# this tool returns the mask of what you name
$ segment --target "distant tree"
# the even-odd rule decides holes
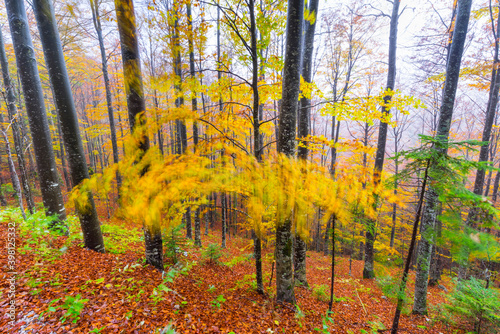
[[[99,0],[90,0],[94,27],[96,31],[100,49],[102,69],[104,83],[105,87],[109,124],[111,132],[111,140],[113,152],[113,162],[118,163],[119,156],[118,149],[116,132],[114,115],[112,94],[111,91],[108,69],[108,63],[102,30],[99,8]],[[117,176],[117,187],[119,192],[121,181],[119,174]]]
[[[0,30],[0,63],[2,71],[3,81],[5,90],[5,94],[4,98],[6,99],[8,114],[12,129],[16,155],[21,176],[21,182],[28,209],[32,215],[35,209],[33,197],[29,183],[22,141],[22,135],[19,127],[20,119],[20,114],[17,113],[16,98],[10,76],[8,67],[8,63],[1,28]]]
[[[398,21],[400,14],[399,9],[400,1],[394,0],[393,3],[392,13],[390,17],[390,27],[389,46],[388,67],[387,82],[385,90],[388,92],[384,97],[384,104],[389,104],[392,98],[391,92],[394,92],[396,73],[396,59],[397,41]],[[363,278],[374,278],[373,255],[376,230],[376,221],[372,219],[367,219],[366,229],[365,254],[363,273]],[[373,175],[373,181],[377,186],[380,182],[385,158],[388,125],[386,121],[380,120],[378,140]],[[382,108],[382,114],[389,114],[390,109],[384,105]]]
[[[14,190],[15,190],[17,196],[20,209],[22,215],[25,221],[27,219],[24,208],[23,203],[23,199],[22,192],[20,184],[19,179],[16,172],[15,167],[12,156],[9,139],[6,130],[3,125],[4,120],[2,115],[0,112],[0,131],[2,134],[4,141],[5,139],[5,144],[7,156],[9,170],[10,172]]]

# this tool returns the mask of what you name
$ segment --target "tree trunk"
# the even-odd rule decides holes
[[[68,154],[68,159],[71,175],[73,185],[77,185],[89,177],[82,143],[79,131],[77,115],[65,62],[51,1],[47,0],[33,0],[33,6],[42,43],[45,59],[48,69],[50,81],[53,88],[54,99],[59,117],[64,143]],[[77,205],[76,209],[78,213],[83,234],[85,246],[90,249],[99,252],[104,252],[104,245],[103,238],[92,194],[88,192],[88,202],[83,209]]]
[[[255,11],[255,0],[250,0],[248,4],[249,9],[250,23],[251,46],[252,68],[252,85],[253,101],[252,114],[253,136],[253,152],[255,157],[258,162],[262,162],[262,138],[260,130],[261,116],[260,99],[258,87],[259,71],[258,57],[257,34]],[[262,294],[264,293],[263,287],[262,272],[261,245],[261,233],[253,231],[252,233],[254,244],[254,256],[255,260],[257,291]]]
[[[447,142],[450,130],[456,93],[459,77],[461,62],[467,31],[471,7],[471,0],[459,0],[458,4],[457,17],[446,70],[446,79],[443,91],[443,99],[441,107],[436,137],[440,141]],[[432,232],[435,226],[439,206],[437,190],[430,186],[429,188],[427,201],[422,220],[422,231],[418,254],[413,313],[422,314],[427,314],[427,288],[429,275],[430,257],[433,243]],[[443,155],[447,152],[447,148],[436,148],[438,154]],[[430,174],[438,173],[438,171],[434,171]],[[436,167],[431,166],[431,169]]]
[[[221,246],[222,248],[226,248],[226,226],[227,222],[226,215],[226,194],[222,192],[221,197],[221,238],[222,238],[221,242]]]
[[[327,223],[325,231],[324,240],[324,245],[323,252],[326,257],[329,253],[329,231],[331,226],[330,224],[330,220],[328,220]]]
[[[390,92],[394,91],[396,72],[396,62],[397,36],[399,12],[399,7],[400,1],[393,1],[393,5],[390,26],[389,46],[388,69],[386,91]],[[363,278],[374,278],[373,245],[375,241],[376,229],[376,220],[367,218],[365,248],[365,261],[363,271]],[[381,120],[379,127],[378,141],[373,174],[373,181],[376,187],[380,183],[381,175],[383,168],[386,148],[387,130],[387,122]],[[393,94],[386,94],[384,97],[384,104],[390,103]],[[381,114],[385,115],[389,114],[390,109],[383,105]],[[378,199],[376,198],[374,205],[377,206]]]
[[[66,218],[66,213],[58,177],[48,122],[45,109],[43,93],[39,75],[24,4],[24,2],[15,0],[7,0],[5,1],[18,69],[23,88],[26,107],[32,135],[37,167],[44,206],[45,206],[47,215],[57,215],[58,219],[51,227],[66,230],[64,221]]]
[[[200,207],[197,207],[195,211],[194,219],[195,225],[195,240],[194,238],[195,244],[196,246],[200,247],[202,246],[201,241],[201,235],[200,216]]]
[[[312,67],[314,44],[314,39],[315,29],[319,0],[311,0],[308,10],[310,14],[315,16],[312,22],[305,21],[305,30],[302,60],[302,76],[307,84],[312,82]],[[306,276],[306,244],[300,235],[296,235],[294,245],[294,271],[295,281],[304,286],[309,287]],[[306,97],[302,97],[299,104],[298,121],[298,138],[306,138],[310,133],[309,125],[310,119],[311,100]],[[302,145],[298,146],[297,155],[299,159],[307,160],[308,153],[307,142],[302,141]]]
[[[144,126],[146,122],[145,111],[145,104],[143,87],[140,64],[134,9],[132,0],[115,0],[115,4],[122,56],[124,76],[130,127],[132,132],[141,131],[139,147],[144,153],[149,149],[149,139],[144,130],[139,127]],[[143,226],[145,235],[145,248],[146,262],[163,272],[162,245],[162,239],[160,221],[156,221],[150,226]]]
[[[186,223],[186,238],[191,239],[193,239],[192,229],[191,214],[191,209],[189,206],[184,214],[184,215]]]
[[[103,36],[98,5],[98,0],[90,0],[90,4],[91,4],[94,27],[96,31],[100,49],[102,69],[106,95],[106,99],[110,129],[111,133],[111,139],[113,154],[113,162],[116,164],[119,160],[119,156],[114,116],[112,96],[111,92],[110,83],[107,64],[107,59]],[[121,184],[121,178],[118,172],[117,173],[116,178],[118,193],[119,195]]]
[[[0,63],[2,71],[4,86],[6,93],[6,103],[13,134],[14,144],[21,176],[21,182],[28,209],[32,215],[34,213],[35,207],[29,183],[23,149],[23,145],[20,131],[18,123],[18,117],[22,121],[21,115],[17,113],[16,100],[13,86],[12,85],[9,72],[8,63],[3,40],[2,32],[0,28]]]
[[[67,191],[70,192],[72,188],[72,186],[69,175],[68,174],[66,166],[66,159],[64,146],[60,121],[58,113],[55,111],[53,112],[57,115],[56,116],[57,137],[59,141],[59,154],[61,161],[62,169]]]
[[[403,306],[404,297],[407,283],[407,279],[410,267],[411,261],[412,256],[416,241],[419,222],[420,222],[422,211],[427,182],[428,180],[428,174],[430,165],[430,161],[428,160],[421,191],[419,198],[418,206],[417,211],[413,225],[412,236],[404,269],[399,288],[398,296],[398,300],[391,330],[391,334],[397,334],[398,330],[400,316]]]
[[[492,196],[492,202],[495,203],[496,203],[497,197],[500,181],[500,172],[497,172],[496,176],[495,177],[493,189]]]
[[[331,274],[330,293],[329,310],[331,313],[333,304],[334,289],[335,269],[335,227],[336,219],[333,215],[331,219],[332,223],[332,245],[331,266]]]
[[[279,117],[278,152],[286,155],[289,157],[293,157],[295,153],[295,145],[296,113],[298,104],[298,100],[300,80],[300,68],[304,4],[304,0],[288,0],[288,5],[286,35],[286,46],[285,61],[283,70],[282,101]],[[293,255],[292,224],[292,220],[288,217],[281,221],[277,222],[276,233],[276,248],[275,252],[276,262],[276,273],[277,301],[282,302],[295,303],[293,267]]]
[[[497,19],[497,26],[495,30],[494,22],[491,23],[495,45],[490,87],[485,120],[481,142],[488,142],[488,144],[481,146],[479,155],[478,162],[483,162],[488,161],[490,146],[491,134],[492,128],[494,123],[499,96],[500,86],[500,74],[499,67],[500,63],[499,56],[499,44],[498,37],[500,25],[500,15]],[[481,168],[477,170],[474,186],[474,193],[478,195],[482,195],[484,186],[485,176],[485,169]],[[470,210],[467,220],[467,224],[471,225],[477,220],[478,208],[474,208]],[[492,9],[490,5],[490,12]],[[489,14],[493,17],[492,13]]]
[[[8,161],[8,165],[12,180],[14,190],[16,191],[19,206],[24,220],[26,221],[27,218],[25,212],[23,204],[23,197],[21,188],[19,180],[17,175],[12,157],[10,146],[9,139],[5,130],[3,126],[3,116],[0,112],[0,130],[2,134],[5,141],[7,157]]]
[[[173,57],[175,80],[174,88],[176,93],[175,106],[177,108],[181,108],[184,103],[184,99],[181,84],[182,86],[182,64],[181,51],[178,22],[179,10],[175,8],[176,4],[174,2],[174,23],[173,28],[174,34],[172,38],[173,40]],[[187,147],[187,130],[186,125],[184,120],[175,120],[176,130],[176,154],[185,154]]]

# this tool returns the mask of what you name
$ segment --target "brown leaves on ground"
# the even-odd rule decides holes
[[[209,263],[201,257],[201,251],[190,244],[186,246],[187,256],[181,255],[183,264],[196,263],[182,274],[178,274],[172,282],[163,283],[162,275],[151,267],[143,265],[142,245],[132,242],[124,254],[100,254],[82,248],[79,240],[74,240],[65,252],[53,260],[46,260],[29,251],[24,254],[17,252],[17,286],[16,290],[17,322],[14,328],[10,326],[4,313],[0,319],[0,331],[4,333],[30,333],[150,333],[159,332],[170,323],[180,333],[318,333],[329,304],[314,296],[311,289],[296,287],[296,296],[300,312],[295,312],[292,305],[278,305],[275,301],[275,276],[269,287],[273,248],[269,246],[264,250],[263,265],[266,295],[259,295],[252,286],[255,271],[250,239],[232,236],[221,260],[224,264]],[[335,296],[346,300],[334,303],[333,323],[327,322],[329,333],[356,333],[389,332],[390,327],[395,306],[393,302],[382,297],[382,293],[374,281],[362,279],[362,261],[352,261],[352,276],[349,276],[349,259],[341,258],[336,266]],[[307,262],[308,272],[307,279],[312,288],[325,284],[330,285],[330,258],[315,252],[308,252]],[[401,333],[449,333],[450,329],[439,323],[433,324],[424,317],[414,316],[403,316],[400,323]],[[60,319],[64,312],[60,307],[54,312],[47,312],[51,301],[62,298],[52,306],[61,306],[66,296],[76,296],[80,294],[82,299],[88,299],[76,323],[69,318],[62,324]],[[8,284],[4,277],[1,281],[2,298],[0,305],[4,310],[9,302],[7,296]],[[438,288],[430,288],[429,295],[432,303],[441,303],[443,299]],[[0,239],[3,250],[7,239],[7,221],[0,224]],[[203,245],[220,242],[220,235],[203,236]],[[64,246],[65,237],[56,237],[51,243],[55,250]],[[1,252],[0,264],[5,270],[7,263],[6,252]],[[162,284],[174,291],[153,291]],[[17,238],[17,248],[23,247],[23,240]],[[32,310],[36,316],[26,317]],[[37,319],[42,313],[44,319]]]

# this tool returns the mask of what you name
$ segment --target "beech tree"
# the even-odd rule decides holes
[[[314,40],[315,29],[318,10],[319,0],[313,0],[309,2],[308,11],[310,16],[309,20],[305,20],[305,30],[302,55],[302,76],[305,83],[312,83],[312,75]],[[306,277],[306,243],[301,236],[297,234],[294,240],[294,277],[297,282],[307,287],[308,285]],[[307,137],[310,133],[309,125],[310,119],[311,99],[304,95],[300,100],[298,116],[298,130],[297,137],[302,138]],[[302,142],[302,145],[298,147],[297,156],[301,159],[307,160],[308,151],[306,142]]]
[[[387,93],[384,97],[384,106],[382,106],[382,114],[389,114],[390,110],[387,106],[391,101],[395,85],[396,71],[396,59],[397,41],[398,21],[400,13],[399,10],[400,0],[393,0],[392,13],[390,19],[389,53],[388,60],[388,66],[387,83],[385,89]],[[373,254],[376,231],[376,221],[372,219],[368,219],[366,225],[365,258],[363,273],[363,278],[374,278]],[[386,121],[380,120],[378,140],[373,175],[373,181],[376,186],[380,183],[385,157],[387,136],[388,125]]]
[[[5,2],[8,15],[10,29],[13,42],[19,76],[23,89],[26,108],[33,140],[33,144],[43,201],[48,216],[57,215],[58,221],[52,224],[52,228],[61,228],[66,230],[65,224],[66,214],[57,172],[52,143],[45,107],[43,92],[40,80],[25,8],[24,1],[6,0]]]
[[[141,71],[134,9],[132,0],[115,0],[115,5],[117,17],[117,22],[120,38],[124,78],[130,128],[134,132],[138,133],[139,142],[138,146],[143,155],[149,148],[149,139],[145,132],[144,127],[146,123],[144,94]],[[162,236],[159,221],[150,226],[143,225],[145,240],[145,248],[146,262],[163,272],[162,245]]]
[[[111,140],[113,152],[113,162],[118,164],[119,155],[117,141],[113,105],[113,101],[108,70],[108,62],[102,30],[99,8],[99,0],[90,0],[90,4],[91,8],[94,27],[96,31],[99,44],[100,53],[101,57],[102,71],[105,88],[106,101],[108,112],[108,116],[111,133]],[[121,179],[119,175],[117,175],[117,183],[118,193],[121,183]]]
[[[73,185],[77,185],[84,180],[89,178],[89,174],[79,130],[77,115],[63,53],[51,0],[33,0],[33,6],[42,43],[45,59],[48,69],[52,89],[61,127],[64,144],[68,157],[71,177]],[[83,207],[77,206],[78,213],[86,247],[95,251],[104,252],[104,242],[92,194],[88,192],[88,203]]]
[[[298,105],[298,98],[300,86],[300,69],[304,4],[304,0],[288,0],[286,36],[286,41],[285,62],[283,70],[282,101],[279,116],[278,153],[282,153],[288,156],[293,156],[295,152],[296,122],[296,112]],[[276,233],[276,248],[275,252],[276,264],[276,276],[277,298],[279,302],[295,303],[295,297],[294,292],[293,257],[292,222],[289,217],[284,220],[277,222]]]
[[[459,0],[458,3],[457,15],[446,70],[446,77],[436,136],[435,138],[447,143],[450,131],[461,64],[462,57],[467,33],[472,0]],[[427,314],[427,292],[430,262],[430,258],[434,240],[432,232],[436,224],[439,202],[437,192],[430,184],[427,194],[427,201],[422,215],[421,238],[418,249],[417,265],[414,300],[413,313],[422,314]],[[447,150],[446,148],[436,148],[440,154],[445,154]],[[438,171],[433,171],[433,166],[430,166],[429,174],[432,175]]]
[[[5,91],[5,95],[4,97],[6,101],[9,118],[11,124],[13,135],[15,150],[16,154],[21,177],[21,184],[28,209],[33,215],[35,207],[27,172],[27,168],[26,164],[21,135],[21,130],[19,126],[21,117],[17,110],[15,95],[9,72],[7,57],[3,40],[3,34],[0,28],[0,63],[2,71],[3,80]]]

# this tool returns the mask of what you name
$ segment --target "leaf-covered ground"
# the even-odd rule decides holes
[[[78,221],[70,217],[72,234],[69,238],[48,233],[41,223],[43,217],[40,213],[16,229],[17,283],[16,289],[17,321],[14,327],[9,326],[9,318],[3,314],[0,319],[0,332],[7,333],[157,333],[168,326],[180,333],[318,333],[366,333],[388,332],[396,304],[383,295],[376,282],[362,279],[362,261],[352,261],[352,276],[349,275],[349,260],[344,258],[337,260],[336,268],[335,294],[337,298],[330,321],[326,316],[328,302],[323,300],[329,292],[325,285],[329,286],[331,273],[330,258],[315,252],[308,252],[307,262],[308,272],[307,279],[313,289],[296,288],[298,312],[290,305],[278,305],[275,301],[275,276],[270,286],[273,247],[269,244],[264,250],[264,275],[266,295],[256,294],[254,287],[254,266],[251,239],[231,236],[219,264],[207,261],[191,242],[183,245],[180,264],[169,269],[165,275],[144,264],[142,234],[140,228],[115,220],[102,222],[108,253],[100,254],[84,249],[78,231]],[[458,331],[426,317],[404,315],[400,323],[401,333],[450,333]],[[7,294],[8,284],[6,280],[7,254],[3,251],[0,257],[2,269],[0,308],[5,309],[9,301]],[[6,247],[8,223],[12,221],[12,213],[0,215],[0,242],[2,249]],[[432,305],[444,301],[439,288],[430,288],[429,298]],[[84,307],[73,316],[63,317],[72,301],[71,297],[77,298],[75,303]],[[202,235],[203,246],[220,241],[220,235],[211,232],[208,236]]]

